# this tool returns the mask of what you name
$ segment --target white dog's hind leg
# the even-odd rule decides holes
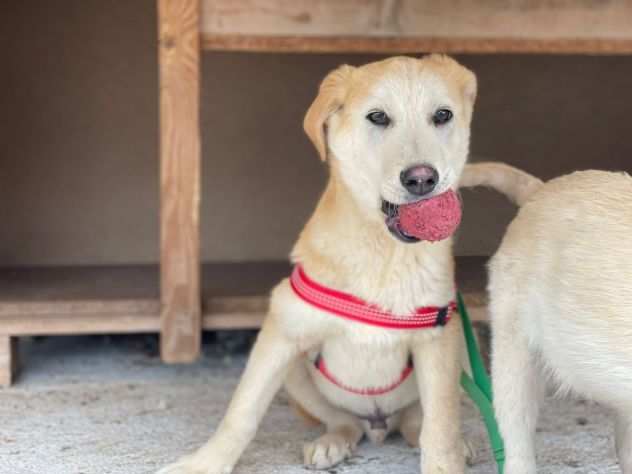
[[[617,454],[619,459],[619,463],[623,474],[632,474],[632,412],[629,411],[625,412],[618,412],[616,420],[616,440]]]
[[[307,467],[318,469],[326,469],[335,465],[350,457],[363,435],[363,431],[358,418],[331,405],[318,390],[313,382],[303,361],[297,361],[289,372],[285,382],[285,387],[289,395],[304,410],[310,415],[323,423],[326,427],[326,433],[314,441],[305,444],[303,449],[304,455],[304,462]]]
[[[492,291],[490,308],[493,332],[492,343],[492,376],[494,387],[494,406],[501,433],[505,441],[506,458],[505,471],[509,474],[536,474],[534,442],[540,397],[540,383],[536,367],[525,336],[521,331],[516,328],[517,323],[514,302],[502,301],[515,295],[511,293],[501,294],[496,290]]]

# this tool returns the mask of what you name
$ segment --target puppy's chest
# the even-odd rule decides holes
[[[409,268],[402,268],[387,272],[365,272],[348,281],[346,291],[380,307],[398,314],[407,314],[420,307],[429,306],[443,306],[454,297],[454,279],[450,268],[438,268],[417,268],[413,271]]]
[[[307,355],[306,360],[312,377],[320,392],[333,404],[362,417],[371,417],[377,414],[390,416],[416,400],[418,395],[408,344],[396,336],[392,343],[368,344],[360,343],[352,338],[340,337],[328,341]]]

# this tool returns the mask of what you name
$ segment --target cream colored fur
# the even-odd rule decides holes
[[[490,164],[467,168],[461,183],[476,184],[505,183],[497,187],[524,205],[508,229],[500,248],[490,263],[490,310],[493,333],[492,362],[496,411],[506,448],[506,474],[536,474],[534,439],[543,374],[550,376],[559,384],[561,392],[572,391],[611,407],[616,413],[616,445],[623,474],[632,474],[632,178],[626,174],[597,171],[578,172],[551,181],[543,185],[509,167]]]
[[[411,200],[399,181],[400,172],[411,165],[428,164],[439,170],[440,182],[434,194],[456,188],[468,154],[470,123],[477,85],[473,74],[448,57],[434,55],[419,59],[399,57],[359,67],[342,66],[327,76],[305,118],[305,129],[322,159],[330,163],[330,180],[320,201],[294,248],[291,260],[302,263],[308,275],[320,283],[355,295],[400,314],[421,306],[444,306],[455,296],[452,242],[404,244],[394,239],[387,230],[380,208],[382,197],[397,204]],[[309,305],[295,295],[286,278],[272,292],[269,311],[242,378],[224,418],[211,439],[195,453],[160,471],[164,474],[230,474],[246,446],[251,441],[270,402],[283,383],[295,403],[325,426],[326,434],[304,447],[304,462],[309,467],[326,469],[349,457],[364,434],[379,444],[390,431],[400,430],[411,444],[421,444],[423,474],[458,474],[464,472],[464,445],[460,430],[460,396],[459,383],[463,336],[458,314],[443,328],[416,330],[391,330],[368,326],[338,318]],[[352,387],[383,387],[396,380],[412,354],[416,375],[392,392],[376,397],[352,395],[322,380],[310,360],[317,352],[323,355],[331,372]],[[365,119],[375,107],[386,111],[394,120],[389,128],[378,128]],[[357,415],[369,415],[379,411],[389,414],[387,430],[373,429]],[[454,112],[454,120],[438,128],[430,119],[437,108],[448,107]]]

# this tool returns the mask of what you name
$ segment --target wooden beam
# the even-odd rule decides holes
[[[494,0],[441,0],[291,0],[201,0],[202,15],[201,30],[203,34],[223,34],[301,36],[340,36],[373,37],[396,36],[402,37],[417,36],[444,38],[481,38],[552,39],[632,39],[632,3],[628,0],[555,0]]]
[[[159,29],[161,181],[161,354],[164,361],[173,363],[194,361],[199,355],[201,334],[199,236],[200,167],[199,108],[200,81],[199,8],[198,0],[158,0]]]
[[[160,327],[159,313],[137,313],[115,314],[106,312],[99,314],[86,314],[82,313],[72,314],[64,313],[31,315],[27,318],[22,315],[3,316],[0,320],[3,330],[14,336],[38,336],[70,335],[113,334],[156,333]]]
[[[337,37],[323,36],[312,37],[226,34],[205,34],[202,38],[203,49],[211,51],[225,51],[271,53],[345,53],[396,54],[401,53],[416,54],[437,52],[455,54],[491,54],[496,53],[519,54],[578,54],[601,55],[623,55],[632,54],[632,39],[527,39],[505,38],[449,38],[427,37],[361,37],[341,36]]]
[[[227,330],[250,329],[256,329],[260,328],[266,315],[266,312],[254,313],[245,312],[243,313],[212,313],[204,314],[203,319],[203,328],[206,330]]]
[[[18,357],[18,338],[4,334],[0,334],[0,387],[9,387],[13,382],[17,373],[19,360]]]
[[[238,2],[231,0],[201,0],[203,45],[205,49],[245,51],[304,52],[420,53],[425,52],[478,53],[560,53],[627,54],[632,53],[632,2],[625,0],[596,1],[592,0],[560,1],[541,0],[523,1],[501,0],[493,1],[477,0],[465,2],[461,0],[350,0],[341,1],[323,0],[245,0]]]

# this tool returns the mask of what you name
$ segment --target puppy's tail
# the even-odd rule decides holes
[[[527,199],[533,194],[538,191],[543,184],[543,181],[523,171],[509,165],[498,162],[483,162],[481,163],[469,164],[465,166],[460,182],[460,187],[488,186],[505,195],[518,206],[522,206]]]

